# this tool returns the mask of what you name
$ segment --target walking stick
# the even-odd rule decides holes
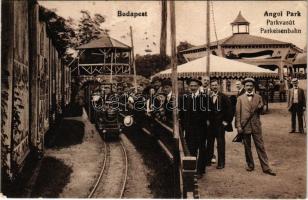
[[[306,128],[306,115],[304,111],[303,116],[304,128]]]

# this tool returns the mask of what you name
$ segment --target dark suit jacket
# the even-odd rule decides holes
[[[193,99],[191,94],[183,94],[179,100],[179,109],[180,113],[179,113],[181,125],[184,130],[185,130],[187,135],[195,139],[203,139],[205,138],[205,134],[204,130],[205,130],[207,116],[207,112],[201,110],[201,101],[205,101],[203,96],[202,95],[198,95],[195,99]]]
[[[232,131],[232,127],[231,123],[233,118],[232,108],[231,103],[228,97],[224,94],[220,92],[218,92],[218,96],[216,102],[214,103],[213,104],[212,97],[210,97],[209,104],[209,116],[210,124],[214,125],[215,126],[222,126],[222,122],[224,121],[228,123],[228,124],[225,128],[226,131]]]
[[[303,109],[303,107],[306,107],[306,102],[305,97],[304,90],[300,88],[298,88],[298,103],[300,107],[300,109]],[[293,88],[288,91],[288,110],[290,110],[292,106],[294,99],[293,97],[294,93],[294,88]]]

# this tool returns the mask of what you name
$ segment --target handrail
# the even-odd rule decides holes
[[[168,145],[165,144],[164,141],[157,137],[157,141],[162,150],[164,151],[170,161],[175,164],[179,177],[178,184],[181,194],[181,198],[198,198],[198,187],[197,182],[195,178],[196,170],[196,157],[190,155],[188,148],[183,135],[183,130],[179,126],[179,134],[177,134],[180,138],[173,138],[173,129],[165,123],[159,119],[154,117],[149,117],[144,113],[142,113],[144,117],[150,119],[154,123],[158,125],[165,130],[168,134],[168,136],[172,136],[173,141],[179,141],[173,144],[176,144],[176,146],[167,142]],[[147,134],[153,136],[153,133],[147,128],[141,125],[141,130]],[[128,110],[133,112],[129,114],[135,115],[137,111],[130,109]],[[121,113],[120,115],[124,117],[126,115]],[[134,124],[138,124],[138,122],[134,120]],[[124,104],[119,105],[124,107]],[[170,147],[174,148],[176,149],[170,149]]]

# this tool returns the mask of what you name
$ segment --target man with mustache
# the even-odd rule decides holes
[[[263,172],[269,175],[276,176],[276,173],[273,172],[269,166],[268,158],[265,149],[262,134],[262,130],[260,118],[260,113],[263,108],[263,104],[262,97],[254,92],[254,88],[255,80],[252,78],[246,78],[243,82],[246,92],[242,95],[238,97],[237,101],[235,117],[235,125],[237,129],[239,134],[243,134],[243,141],[245,150],[245,154],[247,166],[246,171],[254,171],[254,162],[251,149],[251,138],[253,138],[256,148],[256,149],[260,162]]]

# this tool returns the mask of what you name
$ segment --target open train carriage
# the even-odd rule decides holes
[[[8,178],[11,182],[16,175],[20,172],[24,163],[30,152],[32,152],[39,156],[44,152],[44,139],[45,135],[61,116],[61,104],[70,100],[70,70],[62,63],[54,44],[47,33],[46,23],[40,18],[38,2],[22,0],[20,1],[2,1],[2,44],[1,48],[6,50],[2,52],[1,69],[2,75],[1,98],[1,156],[2,180]]]
[[[29,41],[28,32],[29,28],[28,19],[28,1],[4,1],[2,4],[2,20],[2,34],[2,49],[1,72],[1,127],[1,156],[2,180],[7,177],[12,180],[15,172],[19,170],[20,167],[30,151],[29,105],[30,96],[29,79],[29,70],[30,66],[29,59]]]

